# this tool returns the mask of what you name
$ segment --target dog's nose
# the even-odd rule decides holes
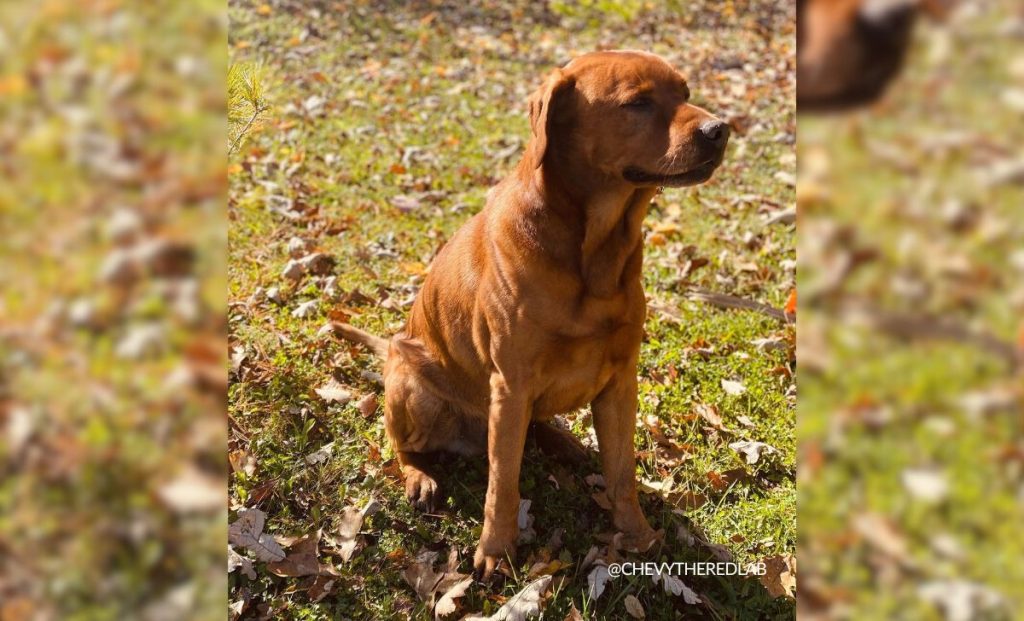
[[[714,146],[719,148],[724,147],[729,137],[729,128],[728,124],[718,119],[711,119],[701,124],[699,128],[699,133]]]

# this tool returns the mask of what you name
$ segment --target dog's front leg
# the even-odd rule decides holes
[[[597,437],[608,499],[611,505],[614,527],[624,534],[623,547],[628,550],[646,551],[660,535],[651,529],[639,505],[636,484],[634,442],[634,433],[637,403],[637,383],[635,375],[632,371],[635,365],[615,376],[592,403],[593,420]]]
[[[484,508],[484,523],[480,541],[474,557],[475,574],[485,581],[490,577],[500,560],[506,557],[513,559],[518,538],[519,476],[530,415],[525,394],[522,390],[512,390],[503,375],[496,372],[491,379],[491,384],[488,429],[488,456],[489,462],[488,485]]]

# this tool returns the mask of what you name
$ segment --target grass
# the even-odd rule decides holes
[[[1005,103],[1004,94],[1022,83],[1010,71],[1024,56],[1022,42],[1004,34],[1014,3],[998,2],[982,13],[963,11],[944,26],[922,26],[906,72],[878,108],[848,118],[801,119],[800,159],[829,170],[822,180],[808,174],[808,186],[824,184],[829,198],[801,203],[801,261],[800,294],[810,291],[823,262],[812,237],[826,225],[846,226],[876,257],[851,273],[839,292],[801,305],[800,335],[818,334],[829,364],[800,371],[799,436],[801,466],[799,511],[802,588],[824,607],[856,617],[883,618],[895,613],[916,618],[940,618],[940,609],[920,591],[922,584],[951,581],[993,589],[1004,601],[992,610],[962,598],[972,618],[1020,618],[1024,513],[1019,498],[1020,466],[1013,455],[1021,434],[1020,376],[989,351],[962,343],[936,342],[903,343],[843,321],[841,311],[847,299],[867,299],[879,307],[934,315],[986,331],[1010,343],[1020,338],[1020,269],[1009,259],[1024,246],[1020,215],[1022,189],[1011,183],[989,185],[980,181],[1003,162],[1020,157],[1020,111]],[[939,473],[949,486],[946,495],[933,503],[913,493],[903,481],[904,473],[924,468]],[[889,524],[890,552],[854,525],[859,515],[878,515]],[[964,404],[965,396],[1001,392],[1017,395],[1003,408],[979,414]],[[952,224],[950,206],[963,205],[975,213],[965,226]],[[900,282],[924,286],[925,295],[911,296]],[[944,136],[954,146],[944,149],[927,146]],[[872,424],[863,414],[880,411],[887,416]],[[949,271],[952,258],[963,267]]]
[[[725,164],[709,185],[659,194],[646,223],[645,289],[658,310],[651,310],[640,363],[640,401],[637,431],[638,478],[708,498],[701,507],[680,510],[657,493],[643,494],[642,504],[654,527],[667,530],[666,545],[643,560],[709,559],[708,549],[686,545],[678,528],[700,529],[742,563],[793,553],[796,539],[794,386],[787,349],[762,351],[751,341],[768,337],[791,341],[793,330],[761,314],[716,309],[685,297],[689,287],[704,287],[782,307],[794,282],[794,227],[764,225],[763,214],[793,204],[794,128],[792,79],[793,27],[785,3],[699,3],[678,10],[645,8],[632,17],[585,7],[568,16],[527,3],[422,4],[356,3],[349,5],[233,2],[230,8],[232,60],[262,64],[269,110],[240,150],[229,177],[231,346],[245,355],[230,385],[231,449],[249,452],[258,464],[254,473],[234,472],[230,487],[234,508],[257,507],[268,513],[268,531],[282,536],[335,530],[343,508],[376,498],[383,508],[363,523],[358,554],[345,564],[326,545],[321,558],[341,572],[332,591],[317,603],[309,597],[310,578],[279,578],[257,563],[257,579],[230,575],[232,600],[250,596],[252,607],[286,619],[428,617],[431,612],[400,575],[420,549],[457,550],[460,571],[468,572],[481,524],[487,465],[481,460],[444,463],[447,509],[434,517],[411,510],[395,477],[380,410],[366,416],[354,405],[361,397],[382,392],[372,375],[381,365],[362,350],[316,336],[327,318],[342,318],[384,336],[398,331],[430,258],[468,217],[483,206],[486,191],[514,164],[529,134],[524,100],[547,70],[600,45],[643,48],[668,56],[685,72],[698,101],[747,129],[733,139]],[[560,583],[548,602],[544,618],[563,619],[572,605],[589,616],[622,617],[626,595],[636,595],[650,618],[790,618],[792,600],[771,598],[758,581],[705,577],[684,579],[707,603],[689,606],[644,578],[619,579],[595,603],[586,599],[587,572],[580,562],[612,524],[583,479],[598,468],[571,469],[528,448],[520,493],[531,501],[538,541],[520,547],[518,574],[491,588],[475,585],[460,602],[463,612],[491,612],[528,582],[522,572],[556,529],[564,529]],[[335,297],[325,294],[326,277],[304,278],[294,284],[281,277],[293,236],[300,236],[334,258]],[[726,444],[739,438],[767,442],[780,452],[750,467]],[[333,376],[358,398],[343,406],[325,403],[313,390]],[[694,413],[698,403],[714,406],[732,433],[716,431]],[[652,434],[655,426],[686,458],[671,462]],[[573,431],[586,438],[590,427],[587,411],[566,414]],[[302,457],[333,441],[335,450],[325,462],[310,467]],[[723,392],[722,379],[741,381],[748,390],[738,397]],[[319,301],[312,316],[293,316],[299,303]],[[745,475],[724,486],[713,474],[731,472]],[[263,296],[277,286],[280,304]]]
[[[224,507],[216,492],[223,488],[224,390],[198,387],[192,380],[197,367],[224,377],[227,311],[224,150],[219,151],[224,127],[223,80],[225,73],[223,6],[209,0],[139,4],[55,1],[42,3],[0,3],[0,212],[5,236],[0,247],[0,423],[5,431],[0,450],[0,618],[120,619],[145,617],[157,610],[172,617],[223,615]],[[128,284],[104,277],[103,268],[122,251],[167,243],[195,258],[162,273],[136,264],[136,277]],[[124,353],[137,330],[156,326],[162,331],[142,352]],[[168,493],[184,472],[190,479],[184,496],[208,493],[209,503]],[[139,220],[114,241],[111,223],[119,217]]]

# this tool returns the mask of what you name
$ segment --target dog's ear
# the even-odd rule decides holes
[[[574,86],[574,80],[559,69],[555,69],[548,77],[540,88],[532,94],[529,101],[532,138],[529,149],[535,168],[540,167],[548,147],[548,137],[551,132],[552,120],[554,116],[553,109],[559,106],[561,102]]]

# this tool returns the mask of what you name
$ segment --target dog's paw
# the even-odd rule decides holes
[[[663,542],[665,537],[665,532],[663,528],[656,531],[648,526],[646,528],[631,532],[624,533],[620,541],[620,548],[625,551],[642,553],[648,551],[656,544]]]
[[[517,533],[509,537],[482,537],[474,556],[474,567],[473,576],[476,580],[485,582],[491,579],[492,575],[504,563],[511,562],[515,557],[515,544]]]
[[[406,473],[405,484],[406,496],[411,505],[418,510],[429,513],[435,511],[441,501],[438,483],[433,477],[421,471],[417,470]]]

